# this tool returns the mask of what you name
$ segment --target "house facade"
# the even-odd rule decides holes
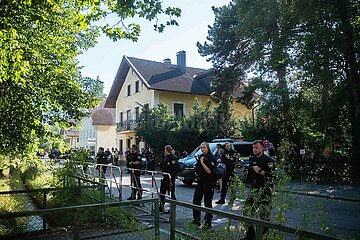
[[[104,105],[105,102],[102,102],[98,107],[90,110],[91,113],[89,117],[85,118],[82,123],[82,127],[79,131],[79,147],[84,148],[89,148],[95,153],[99,147],[109,148],[116,147],[116,124],[115,109],[111,108],[105,108]]]
[[[162,62],[158,62],[124,56],[118,70],[108,97],[105,103],[105,107],[116,109],[116,146],[120,151],[124,151],[133,144],[139,144],[143,148],[143,144],[136,138],[134,130],[142,108],[145,104],[149,104],[150,108],[156,107],[161,103],[168,105],[170,114],[173,114],[177,118],[187,115],[191,112],[195,97],[201,104],[205,104],[210,98],[211,90],[211,82],[213,78],[213,71],[186,66],[186,54],[184,50],[177,53],[177,64],[171,64],[170,59],[166,59]],[[235,114],[242,118],[245,116],[251,116],[251,111],[239,103],[236,103],[235,110]]]
[[[79,130],[74,128],[71,128],[65,131],[65,142],[69,147],[74,148],[78,148],[79,146]]]

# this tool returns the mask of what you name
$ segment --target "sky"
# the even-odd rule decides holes
[[[207,36],[208,26],[214,24],[214,15],[211,6],[219,7],[228,4],[231,0],[164,0],[164,6],[168,5],[181,8],[182,12],[181,17],[176,19],[180,26],[167,26],[162,34],[153,30],[153,23],[141,19],[134,20],[141,25],[141,32],[138,42],[133,42],[130,40],[121,40],[114,42],[105,36],[100,36],[97,45],[80,55],[78,58],[80,65],[83,66],[82,75],[86,77],[96,78],[98,75],[100,80],[104,82],[104,93],[108,95],[118,68],[124,55],[139,58],[161,62],[166,58],[170,58],[172,63],[176,65],[176,53],[182,50],[186,50],[186,62],[187,66],[202,68],[207,69],[212,67],[211,63],[206,61],[206,57],[201,57],[196,46],[196,42],[204,43]],[[167,21],[168,17],[162,17],[160,20]],[[124,23],[131,23],[131,18]]]

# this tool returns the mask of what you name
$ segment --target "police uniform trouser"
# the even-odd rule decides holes
[[[212,208],[212,198],[213,200],[215,182],[205,179],[199,178],[197,186],[196,186],[193,198],[193,204],[197,205],[201,205],[202,198],[204,197],[204,203],[205,207]],[[197,210],[193,210],[193,217],[194,221],[200,223],[200,216],[201,212]],[[212,214],[206,213],[205,216],[205,221],[207,224],[211,224],[212,216],[213,218]]]
[[[264,188],[260,188],[251,193],[249,197],[247,198],[245,202],[243,211],[245,216],[254,217],[256,217],[256,211],[259,210],[260,219],[267,221],[270,221],[270,213],[271,193],[266,192],[265,193]],[[248,237],[255,238],[255,229],[253,225],[247,225],[247,228],[246,233]],[[263,234],[266,234],[268,232],[268,228],[264,228],[263,230]]]
[[[142,186],[141,185],[140,172],[134,172],[136,173],[131,173],[131,184],[133,188],[132,189],[132,193],[131,195],[132,199],[136,199],[136,193],[138,193],[138,199],[141,199],[142,197],[142,189],[141,191]]]
[[[221,199],[225,199],[227,191],[228,191],[228,188],[230,184],[230,179],[234,174],[234,169],[226,169],[226,171],[224,177],[222,179],[222,184],[221,195]]]
[[[163,208],[165,201],[165,196],[166,192],[170,191],[171,197],[171,199],[176,200],[175,193],[175,176],[171,176],[171,186],[170,188],[170,183],[169,176],[167,175],[163,175],[163,179],[161,181],[160,191],[161,195],[160,196],[161,204],[161,208]]]
[[[100,166],[99,171],[100,182],[105,182],[105,176],[107,168],[107,166]]]

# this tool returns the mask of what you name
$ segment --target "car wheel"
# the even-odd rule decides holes
[[[193,181],[183,181],[184,184],[188,186],[192,185]]]

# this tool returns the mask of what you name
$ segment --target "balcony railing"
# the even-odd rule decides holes
[[[128,120],[126,121],[125,121],[117,123],[117,131],[119,132],[132,130],[132,131],[136,128],[137,124],[137,121],[133,120]]]

